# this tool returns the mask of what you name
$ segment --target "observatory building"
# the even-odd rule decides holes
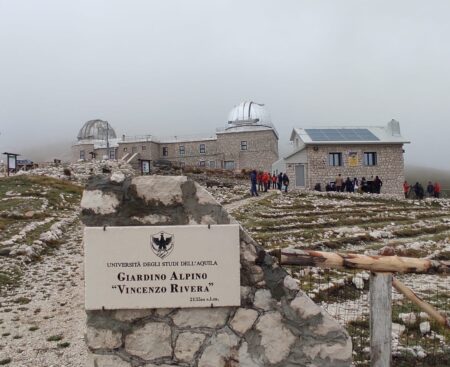
[[[403,145],[410,142],[401,135],[399,121],[391,120],[386,126],[351,126],[329,127],[294,128],[290,139],[293,145],[293,152],[273,164],[273,172],[286,172],[291,179],[291,187],[301,189],[313,189],[319,185],[323,189],[329,184],[334,183],[336,176],[340,174],[345,180],[348,176],[352,181],[355,177],[360,181],[363,176],[368,182],[378,175],[383,182],[382,192],[398,195],[402,195],[402,185],[404,181],[404,170]]]
[[[156,161],[166,160],[182,166],[192,166],[228,169],[232,170],[253,169],[270,171],[273,163],[278,160],[278,134],[271,120],[270,114],[264,105],[249,101],[240,103],[230,111],[227,124],[208,137],[188,137],[158,138],[152,135],[132,137],[127,136],[117,137],[115,132],[108,122],[100,120],[92,120],[85,123],[78,134],[77,141],[72,147],[72,161],[84,160],[103,159],[123,160],[133,165],[144,172],[149,172]]]

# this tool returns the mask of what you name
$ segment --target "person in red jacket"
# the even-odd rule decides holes
[[[434,196],[435,198],[439,198],[440,197],[441,187],[439,183],[437,182],[435,182],[434,187]]]
[[[264,172],[262,178],[264,189],[265,192],[267,192],[269,185],[270,177],[269,179],[269,174],[266,172]]]
[[[257,175],[258,191],[262,191],[263,189],[263,174],[260,170]]]
[[[406,180],[405,180],[403,184],[403,190],[405,198],[406,199],[407,199],[409,194],[410,188],[410,186]]]

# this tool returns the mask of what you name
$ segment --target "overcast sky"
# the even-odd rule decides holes
[[[0,151],[23,152],[29,147],[42,147],[41,152],[59,141],[70,144],[85,121],[97,118],[108,120],[119,135],[160,135],[207,134],[226,124],[229,110],[244,99],[266,104],[280,133],[280,151],[289,150],[288,139],[292,127],[331,125],[383,125],[393,118],[400,121],[402,133],[413,142],[406,149],[406,163],[450,169],[448,144],[450,133],[450,0],[406,0],[254,1],[88,0],[84,1],[42,0],[0,0]]]

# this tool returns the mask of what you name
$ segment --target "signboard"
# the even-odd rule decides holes
[[[16,167],[16,162],[17,156],[8,155],[8,165],[9,169],[14,170],[18,167]]]
[[[141,162],[142,168],[142,172],[144,175],[148,175],[150,172],[150,161],[148,160],[142,160]]]
[[[170,308],[187,307],[240,306],[240,269],[239,224],[225,225],[154,226],[130,227],[86,227],[84,233],[85,255],[85,306],[86,310],[105,309]]]
[[[351,167],[357,167],[358,165],[358,157],[357,152],[349,152],[348,155],[348,166]]]

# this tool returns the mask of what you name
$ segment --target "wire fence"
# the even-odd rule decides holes
[[[352,338],[353,348],[353,364],[358,367],[370,366],[369,285],[370,274],[365,271],[325,269],[310,267],[303,268],[290,267],[293,276],[300,281],[300,286],[315,302],[319,304],[333,317],[346,328]],[[414,304],[392,288],[392,365],[397,367],[416,366],[424,367],[433,366],[450,366],[450,330],[444,326],[438,324],[432,320]],[[448,275],[437,275],[407,274],[396,277],[415,291],[417,295],[434,306],[442,313],[450,316],[450,287]]]

